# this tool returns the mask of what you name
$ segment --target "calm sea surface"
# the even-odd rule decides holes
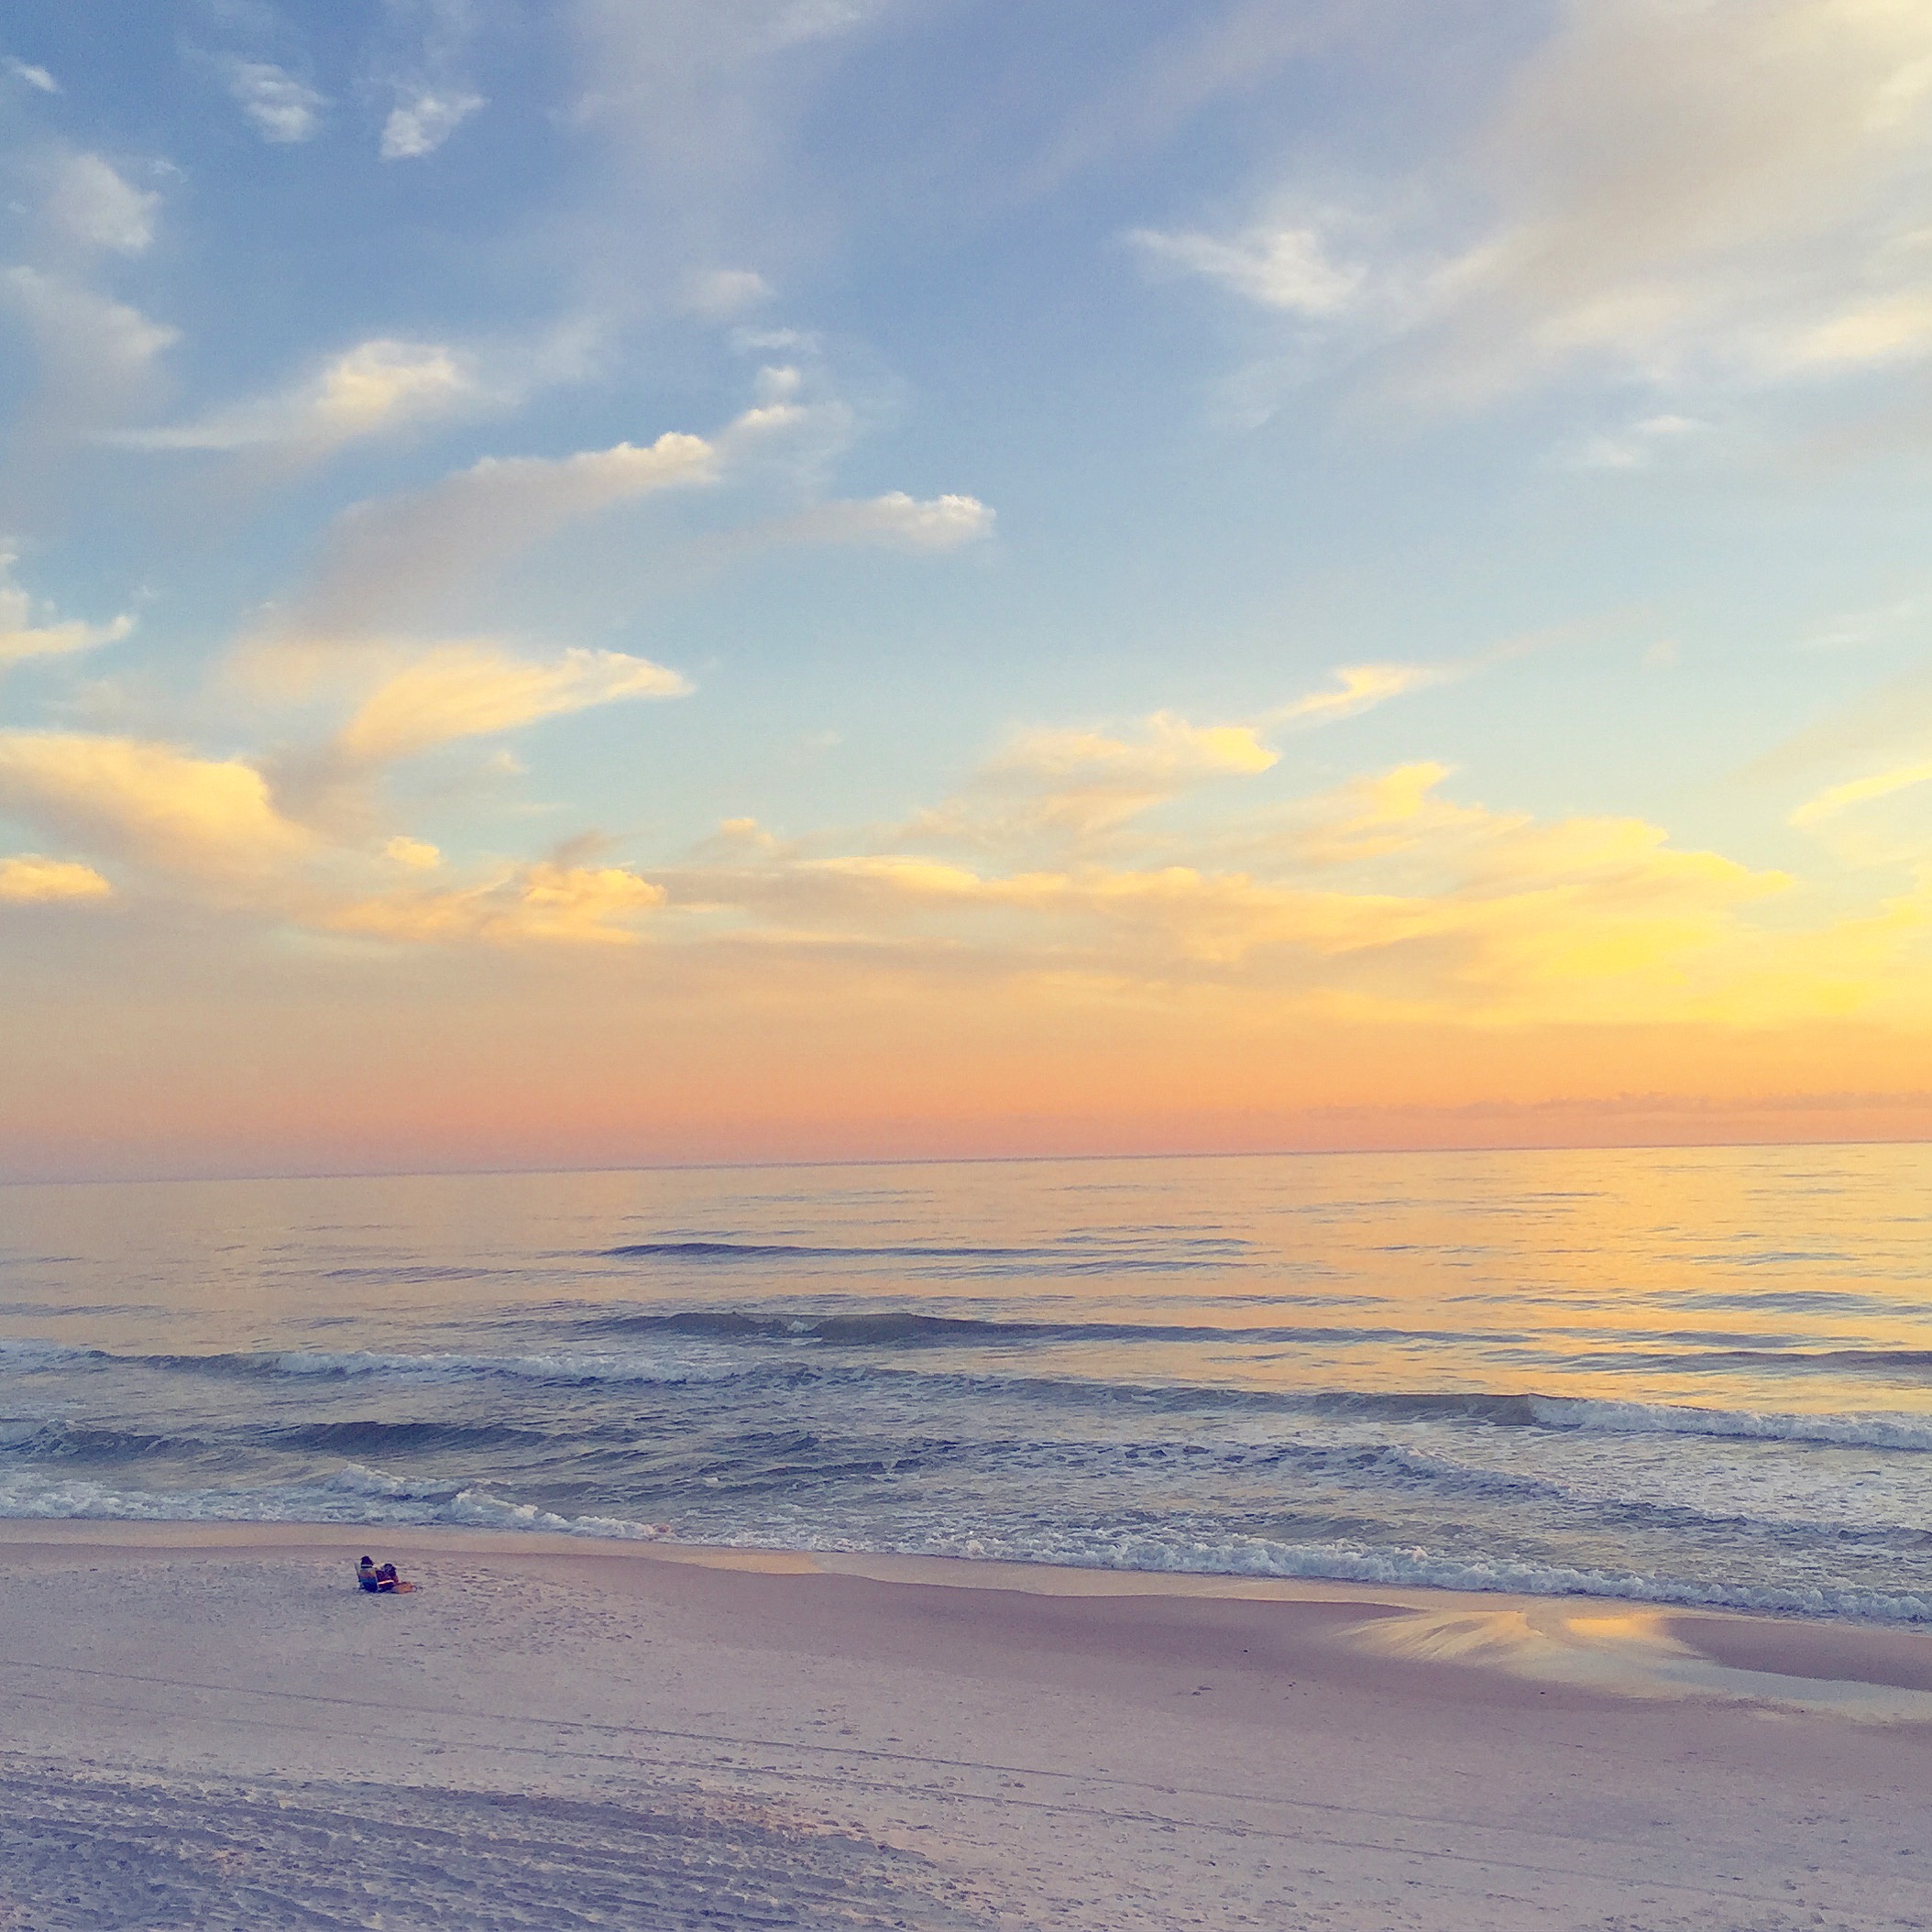
[[[889,1550],[1103,1565],[1598,1594],[1932,1620],[1932,1147],[1778,1149],[1123,1160],[0,1189],[0,1515],[477,1525],[796,1548]]]

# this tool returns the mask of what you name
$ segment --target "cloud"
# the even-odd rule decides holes
[[[260,771],[237,760],[203,760],[169,745],[122,737],[16,730],[0,732],[0,807],[86,847],[207,883],[231,885],[280,873],[314,851],[314,836],[279,813]]]
[[[302,144],[313,138],[320,131],[322,115],[329,104],[325,96],[272,62],[235,58],[224,61],[222,69],[227,91],[265,142],[280,145]]]
[[[1663,449],[1708,427],[1696,419],[1674,413],[1663,413],[1641,418],[1619,434],[1591,437],[1562,453],[1559,459],[1571,468],[1588,470],[1632,471],[1652,468]]]
[[[582,865],[566,847],[545,862],[493,867],[470,884],[397,884],[396,874],[443,872],[443,857],[432,844],[400,834],[374,843],[334,840],[283,814],[261,769],[238,759],[209,759],[150,741],[71,733],[0,731],[0,812],[48,828],[71,842],[147,871],[154,891],[172,891],[189,902],[309,931],[366,937],[409,944],[624,944],[635,941],[637,921],[664,903],[664,889],[625,867]],[[112,888],[86,864],[25,855],[0,862],[0,900],[101,897]],[[445,709],[440,736],[493,727]],[[541,694],[523,694],[524,718],[565,708]]]
[[[468,56],[478,21],[471,0],[385,0],[390,49],[379,65],[377,83],[390,92],[394,104],[381,129],[378,152],[384,161],[421,159],[438,151],[462,123],[488,104],[467,75]]]
[[[335,741],[339,756],[355,764],[390,763],[454,740],[504,732],[535,721],[623,699],[685,696],[691,687],[679,675],[647,660],[615,652],[574,649],[547,663],[517,658],[486,643],[449,644],[431,652],[385,683],[363,703]]]
[[[1924,631],[1932,614],[1932,598],[1919,596],[1894,600],[1884,605],[1839,613],[1798,641],[1798,648],[1809,651],[1831,651],[1861,648],[1906,631]]]
[[[141,868],[192,902],[317,932],[357,935],[412,944],[495,943],[621,944],[635,939],[635,921],[664,902],[663,889],[624,867],[585,867],[563,853],[538,863],[496,868],[476,883],[436,886],[396,885],[395,868],[425,873],[442,866],[436,848],[403,835],[392,836],[371,851],[329,840],[280,812],[262,771],[244,761],[203,759],[176,747],[132,739],[67,733],[0,731],[0,811],[51,829],[72,842]],[[0,899],[103,896],[111,888],[83,864],[25,856],[0,862]],[[462,718],[445,717],[445,736],[474,728]],[[525,715],[543,715],[542,697],[525,699]]]
[[[133,255],[144,252],[153,241],[155,214],[162,199],[158,193],[134,189],[103,157],[90,152],[67,155],[57,163],[47,202],[48,215],[69,239],[83,247]]]
[[[1340,331],[1405,336],[1398,383],[1413,397],[1474,405],[1543,382],[1577,365],[1663,384],[1806,382],[1932,354],[1932,249],[1926,247],[1922,189],[1932,76],[1932,13],[1900,0],[1720,0],[1678,7],[1650,0],[1597,0],[1558,10],[1555,29],[1518,65],[1471,135],[1417,175],[1359,183],[1352,227],[1366,251],[1357,264],[1335,263],[1330,220],[1253,223],[1223,235],[1139,233],[1140,246],[1253,302]]]
[[[445,345],[378,338],[363,342],[324,362],[315,373],[286,390],[218,412],[197,423],[120,434],[114,439],[123,446],[149,451],[276,449],[316,458],[362,438],[400,430],[481,405],[488,400],[469,357]]]
[[[749,269],[711,269],[695,271],[686,277],[679,292],[679,305],[686,313],[713,320],[728,320],[772,300],[774,291],[763,275]]]
[[[1812,827],[1850,807],[1885,798],[1932,781],[1932,763],[1921,763],[1834,785],[1819,791],[1791,812],[1789,823],[1797,828]]]
[[[301,648],[370,639],[405,629],[451,590],[467,588],[519,552],[576,520],[660,489],[706,484],[717,474],[717,450],[705,438],[672,432],[643,446],[626,443],[562,457],[488,457],[423,492],[357,505],[335,521],[314,579],[291,606],[278,613],[265,642]]]
[[[547,862],[517,869],[507,875],[473,887],[436,891],[391,892],[350,903],[329,913],[326,925],[334,931],[411,944],[485,943],[505,945],[527,943],[605,946],[636,944],[636,922],[664,905],[664,889],[624,867],[589,868]]]
[[[1198,726],[1167,711],[1147,718],[1128,735],[1089,729],[1039,728],[1016,732],[952,797],[922,812],[892,836],[894,843],[959,845],[985,849],[1024,847],[1040,841],[1089,840],[1110,833],[1155,807],[1214,780],[1257,774],[1273,766],[1279,755],[1246,725]]]
[[[771,527],[767,533],[779,540],[819,543],[872,544],[927,553],[949,550],[991,536],[996,517],[993,509],[970,495],[951,494],[918,500],[904,491],[894,491],[867,500],[826,500]]]
[[[382,128],[379,151],[382,160],[424,158],[438,149],[465,120],[487,104],[486,98],[478,93],[419,91],[390,111]]]
[[[21,264],[0,270],[0,302],[20,315],[35,336],[48,381],[80,415],[106,414],[143,387],[159,356],[178,339],[178,330],[148,320],[140,312],[61,277]]]
[[[1181,16],[1176,31],[1150,43],[1121,82],[1087,86],[1063,130],[1029,173],[1029,186],[1045,191],[1124,150],[1145,149],[1163,143],[1217,100],[1262,89],[1288,61],[1317,52],[1335,38],[1344,10],[1313,8],[1283,9],[1272,0],[1237,0],[1224,8]]]
[[[1309,316],[1329,316],[1345,308],[1362,287],[1367,272],[1364,266],[1337,264],[1330,258],[1327,243],[1315,227],[1256,225],[1224,238],[1194,232],[1170,234],[1148,229],[1132,230],[1126,238],[1156,263],[1205,277],[1267,308]]]
[[[1261,728],[1323,723],[1352,717],[1394,697],[1465,675],[1468,666],[1388,664],[1374,664],[1340,667],[1334,674],[1339,685],[1335,690],[1310,693],[1263,715]]]
[[[1359,1016],[1500,1026],[1697,1016],[1743,1021],[1723,1003],[1761,967],[1764,943],[1740,917],[1745,907],[1787,889],[1784,875],[1751,870],[1713,852],[1675,851],[1661,829],[1636,819],[1535,820],[1441,799],[1442,766],[1411,766],[1303,800],[1235,866],[1202,854],[1000,870],[917,852],[820,854],[739,838],[660,876],[675,906],[691,917],[749,916],[766,932],[856,947],[895,942],[905,965],[959,974],[967,960],[1019,984],[1054,979],[1090,988],[1172,993],[1191,985],[1323,1003]],[[1254,743],[1198,747],[1182,739],[1182,757],[1236,776],[1268,768]],[[1046,760],[1104,765],[1120,752],[1071,741]],[[1811,981],[1778,991],[1777,999],[1829,1003],[1836,992]],[[1845,951],[1844,935],[1818,935],[1820,959]],[[1750,1016],[1759,1019],[1771,994],[1759,987]]]
[[[79,862],[51,859],[31,853],[0,859],[0,904],[16,905],[96,900],[113,895],[112,884],[90,867]]]
[[[11,576],[18,559],[10,553],[0,552],[0,669],[33,657],[69,654],[122,640],[132,632],[136,622],[131,614],[121,614],[105,624],[94,625],[75,620],[36,622],[33,599]]]
[[[927,839],[984,847],[1028,844],[1044,837],[1081,841],[1111,835],[1155,807],[1216,780],[1257,776],[1278,764],[1280,754],[1262,735],[1284,729],[1305,729],[1341,720],[1404,693],[1465,675],[1473,665],[1370,664],[1338,668],[1335,689],[1312,692],[1244,722],[1202,726],[1167,711],[1154,713],[1126,733],[1087,729],[1037,729],[1018,733],[978,770],[959,795],[918,815],[895,837],[909,843]],[[1432,766],[1434,783],[1446,774]]]
[[[404,835],[396,835],[390,838],[383,846],[384,857],[412,871],[435,870],[443,863],[443,856],[439,849],[431,843]]]
[[[1056,829],[1086,835],[1110,829],[1193,786],[1220,778],[1254,774],[1270,768],[1279,757],[1246,726],[1198,726],[1165,711],[1147,718],[1135,740],[1089,730],[1037,730],[1021,733],[978,774],[974,790],[1024,800],[1016,816],[1028,829]]]
[[[59,94],[61,91],[60,84],[48,69],[8,56],[0,64],[8,75],[38,92],[49,94]]]

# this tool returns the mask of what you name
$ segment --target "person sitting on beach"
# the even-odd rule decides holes
[[[402,1586],[394,1563],[386,1563],[377,1570],[375,1588],[379,1592],[396,1593]]]
[[[379,1587],[379,1574],[371,1558],[365,1553],[358,1563],[357,1573],[361,1588],[369,1592],[377,1592]]]

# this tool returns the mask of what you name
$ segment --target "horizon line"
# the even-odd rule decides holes
[[[1810,1139],[1771,1138],[1709,1141],[1670,1140],[1615,1142],[1510,1143],[1495,1145],[1243,1148],[1029,1153],[872,1156],[424,1168],[322,1169],[271,1172],[46,1177],[0,1176],[0,1188],[258,1184],[270,1182],[518,1177],[987,1165],[1034,1165],[1071,1162],[1392,1158],[1411,1158],[1426,1156],[1730,1151],[1778,1148],[1828,1148],[1932,1146],[1932,1134]]]

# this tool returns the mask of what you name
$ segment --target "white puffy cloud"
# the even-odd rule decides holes
[[[222,63],[225,88],[259,136],[270,144],[291,145],[309,141],[320,131],[322,116],[329,103],[317,90],[270,61],[236,58]]]
[[[385,160],[423,158],[433,153],[446,141],[461,123],[488,104],[485,97],[475,93],[419,90],[395,106],[386,119],[379,141],[379,155]]]
[[[155,214],[161,202],[159,193],[133,188],[102,156],[86,152],[65,155],[55,167],[47,202],[47,214],[65,237],[85,247],[134,255],[145,251],[153,240]]]
[[[900,490],[867,499],[834,499],[817,504],[776,525],[772,533],[782,538],[806,542],[864,543],[922,552],[947,551],[992,535],[996,516],[992,508],[970,495],[950,494],[920,500]]]
[[[387,48],[378,60],[375,82],[391,94],[393,104],[381,130],[378,151],[384,161],[423,159],[437,151],[463,122],[488,104],[470,78],[470,49],[479,24],[473,0],[384,0]]]
[[[46,68],[8,56],[0,64],[8,75],[38,93],[57,94],[61,92],[59,82]]]
[[[30,658],[69,654],[122,640],[134,631],[135,619],[126,612],[104,624],[91,624],[76,620],[60,620],[49,612],[36,613],[33,598],[12,578],[17,557],[0,551],[0,669]]]

